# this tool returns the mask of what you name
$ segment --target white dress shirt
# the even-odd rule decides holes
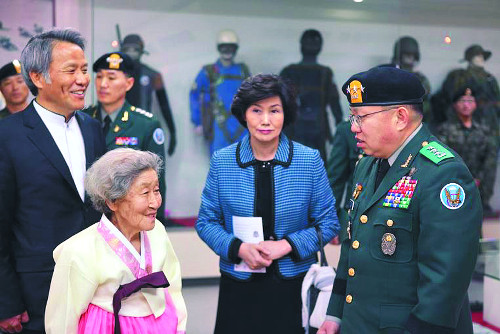
[[[34,100],[34,106],[38,114],[49,131],[64,159],[70,171],[72,177],[82,201],[84,201],[84,179],[86,171],[86,166],[85,147],[83,137],[76,117],[72,117],[66,122],[65,116],[49,111],[43,107]]]

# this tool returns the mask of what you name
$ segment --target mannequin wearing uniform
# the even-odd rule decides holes
[[[281,71],[280,76],[290,79],[294,84],[298,90],[299,99],[300,103],[297,118],[294,124],[290,124],[284,131],[289,138],[305,145],[319,150],[324,162],[326,162],[326,150],[325,146],[326,140],[332,141],[332,134],[329,125],[326,108],[329,106],[335,120],[336,124],[342,121],[342,111],[340,107],[338,90],[334,82],[334,77],[333,72],[329,67],[318,64],[317,57],[321,50],[322,46],[322,37],[319,31],[311,29],[305,31],[300,39],[301,51],[303,57],[301,62],[289,65]]]
[[[228,30],[224,30],[218,33],[217,42],[217,48],[220,56],[216,63],[205,65],[198,74],[190,92],[190,99],[191,121],[195,127],[195,132],[202,133],[210,146],[210,154],[217,150],[240,140],[247,132],[234,116],[229,113],[233,97],[243,80],[251,75],[245,63],[235,63],[234,59],[239,45],[239,40],[235,32]]]
[[[169,103],[167,93],[163,81],[161,73],[144,64],[140,60],[142,55],[147,53],[144,49],[144,43],[141,37],[136,34],[130,34],[125,37],[121,45],[121,51],[130,56],[136,63],[135,71],[133,75],[134,79],[134,84],[130,90],[126,93],[126,99],[133,105],[144,110],[152,112],[152,104],[153,92],[155,93],[161,110],[161,113],[165,120],[170,134],[170,140],[168,148],[168,155],[170,156],[174,153],[176,145],[176,131],[171,109]]]

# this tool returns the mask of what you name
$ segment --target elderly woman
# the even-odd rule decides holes
[[[156,220],[156,213],[162,201],[159,189],[158,174],[162,160],[153,153],[122,148],[109,151],[88,170],[85,181],[85,187],[92,200],[94,207],[103,214],[100,221],[60,244],[54,251],[55,267],[46,308],[45,323],[47,333],[93,333],[119,333],[121,328],[125,333],[184,333],[186,324],[186,308],[181,292],[181,277],[179,264],[163,225]]]
[[[320,247],[316,228],[322,233],[324,243],[330,241],[338,232],[339,226],[335,210],[335,201],[330,188],[322,160],[318,151],[289,140],[282,132],[283,127],[291,123],[295,118],[297,106],[295,92],[283,79],[275,75],[258,74],[245,80],[234,97],[231,112],[250,133],[240,141],[213,154],[196,225],[197,233],[220,258],[221,275],[218,308],[215,333],[303,333],[301,321],[301,285],[304,274],[316,260],[316,253]],[[235,217],[262,217],[263,239],[260,243],[250,243],[236,237],[234,233]],[[255,272],[241,271],[237,265],[242,261]]]

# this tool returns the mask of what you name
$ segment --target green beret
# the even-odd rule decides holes
[[[135,64],[132,58],[126,54],[121,52],[110,52],[112,53],[107,53],[98,58],[93,65],[93,71],[97,72],[102,69],[111,70],[118,70],[123,72],[129,75],[133,75],[135,67]]]
[[[417,76],[410,72],[393,67],[383,66],[378,66],[367,71],[356,74],[352,76],[346,81],[342,87],[342,91],[347,97],[348,101],[352,107],[365,106],[376,106],[414,104],[419,104],[423,102],[423,97],[425,94],[425,90]]]
[[[16,59],[0,68],[0,82],[4,79],[8,77],[21,74],[21,66],[20,61]]]

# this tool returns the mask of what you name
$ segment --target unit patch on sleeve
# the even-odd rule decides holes
[[[161,145],[165,142],[165,138],[163,130],[161,128],[157,128],[153,133],[153,139],[154,141],[157,145]]]
[[[455,183],[449,183],[443,187],[440,193],[440,199],[443,205],[447,208],[453,210],[458,209],[464,204],[465,200],[465,192],[463,188],[459,184]]]

